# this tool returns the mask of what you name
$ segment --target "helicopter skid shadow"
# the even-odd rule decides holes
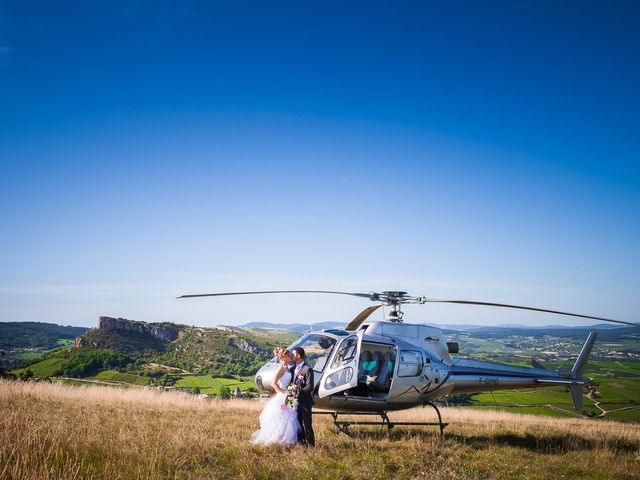
[[[422,429],[401,429],[401,427],[395,427],[389,433],[386,427],[363,427],[361,426],[356,428],[350,427],[348,437],[355,440],[390,441],[420,440],[426,443],[437,443],[443,440],[437,428],[433,429],[426,427]],[[334,427],[331,432],[335,434],[345,435],[345,433],[339,429]]]

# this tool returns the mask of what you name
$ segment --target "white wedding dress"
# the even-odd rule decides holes
[[[297,416],[297,409],[291,408],[285,404],[285,393],[279,392],[268,400],[259,418],[260,424],[260,429],[252,434],[252,443],[262,445],[275,444],[279,444],[287,446],[298,442],[297,437],[300,428]],[[284,390],[291,381],[292,377],[291,373],[288,369],[278,381],[278,385]]]

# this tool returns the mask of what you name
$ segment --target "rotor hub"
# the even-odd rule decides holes
[[[391,310],[384,318],[388,321],[398,323],[402,323],[402,318],[404,314],[404,312],[400,310],[399,306],[393,306]]]
[[[401,304],[410,303],[415,303],[414,297],[408,296],[407,292],[401,291],[385,291],[381,293],[376,293],[372,292],[370,295],[371,300],[376,301],[380,301],[383,305],[391,307],[389,313],[385,316],[385,320],[392,322],[401,323],[404,313],[400,308]]]

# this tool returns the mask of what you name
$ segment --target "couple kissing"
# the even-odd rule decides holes
[[[252,443],[261,445],[278,444],[286,446],[298,443],[311,447],[315,446],[315,438],[312,423],[312,397],[314,386],[314,371],[305,361],[305,354],[304,349],[297,347],[290,351],[282,348],[277,348],[273,350],[280,363],[280,367],[272,383],[276,393],[266,404],[260,415],[260,429],[252,434]]]

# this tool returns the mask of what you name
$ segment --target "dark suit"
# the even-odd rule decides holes
[[[297,414],[301,429],[298,434],[298,441],[304,445],[315,446],[315,437],[312,425],[312,398],[314,387],[314,371],[308,364],[303,363],[297,376],[294,380],[300,387],[300,392],[298,398]]]

